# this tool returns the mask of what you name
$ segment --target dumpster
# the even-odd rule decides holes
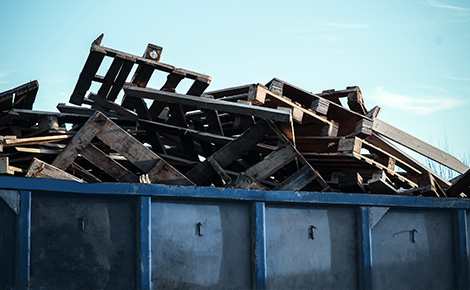
[[[154,184],[116,183],[86,184],[65,180],[0,176],[1,263],[0,289],[469,289],[469,257],[468,241],[470,200],[459,198],[435,198],[431,197],[261,190],[206,187],[174,186]]]

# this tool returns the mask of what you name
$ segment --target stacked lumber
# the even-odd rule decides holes
[[[93,43],[68,104],[62,103],[57,105],[58,112],[35,111],[32,107],[39,87],[37,80],[0,93],[0,174],[31,177],[68,179],[86,183],[113,182],[158,183],[167,185],[228,187],[246,189],[301,191],[318,191],[448,197],[464,196],[470,193],[470,174],[467,166],[454,157],[378,119],[381,108],[366,109],[360,88],[355,86],[340,90],[325,90],[319,93],[311,93],[275,77],[265,85],[256,83],[206,92],[211,80],[209,76],[161,62],[162,48],[149,43],[142,57],[101,46],[102,35]],[[397,143],[462,174],[452,182],[441,177],[399,148]],[[163,79],[160,89],[148,87],[151,78]],[[189,89],[182,91],[178,88],[183,79],[191,82]],[[98,71],[107,71],[103,76]]]

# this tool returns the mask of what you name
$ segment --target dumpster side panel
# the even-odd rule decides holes
[[[31,269],[31,279],[32,289],[131,289],[135,287],[135,253],[136,245],[135,238],[136,234],[135,203],[132,199],[115,198],[65,197],[59,196],[35,195],[32,200]]]
[[[448,211],[428,210],[414,210],[390,209],[372,229],[373,272],[373,287],[379,289],[454,289],[454,271],[452,217],[452,213]]]
[[[0,289],[13,289],[15,285],[15,256],[16,234],[16,214],[7,204],[1,197],[0,199],[0,262]]]
[[[249,206],[235,203],[201,204],[152,202],[152,281],[154,289],[249,289],[251,281],[250,272],[250,225]]]
[[[267,264],[268,282],[268,289],[353,289],[357,287],[356,244],[356,232],[355,213],[354,209],[345,207],[286,208],[276,207],[266,207]]]

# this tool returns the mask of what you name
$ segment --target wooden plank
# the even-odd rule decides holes
[[[462,174],[457,181],[452,184],[447,190],[446,192],[447,196],[451,197],[455,197],[460,195],[463,192],[469,190],[470,184],[470,170],[467,170],[466,173]]]
[[[176,88],[181,81],[185,78],[185,73],[176,71],[171,73],[167,76],[167,79],[163,86],[162,86],[160,90],[162,90],[170,92],[176,92]]]
[[[242,189],[253,189],[266,190],[266,187],[251,177],[243,173],[240,173],[235,180],[233,180],[229,187],[237,188]]]
[[[25,177],[48,178],[54,179],[58,179],[73,180],[79,182],[84,182],[84,181],[60,169],[42,161],[34,157],[26,173]]]
[[[310,108],[319,114],[326,115],[328,111],[329,105],[330,102],[327,100],[322,98],[318,98],[317,100],[312,101]]]
[[[199,96],[201,95],[210,84],[211,80],[211,77],[201,77],[197,78],[188,90],[186,94],[188,95]]]
[[[26,83],[14,88],[0,93],[0,110],[7,110],[13,108],[27,109],[31,109],[38,91],[39,85],[38,81],[36,80]],[[13,97],[15,98],[13,102]]]
[[[393,186],[388,183],[388,179],[384,171],[379,171],[378,173],[374,174],[373,174],[372,178],[366,183],[370,186],[371,193],[384,194],[396,194],[399,192]]]
[[[69,102],[76,105],[81,105],[86,94],[92,83],[93,78],[98,70],[104,58],[105,54],[92,50],[89,54],[78,80],[73,92],[70,98]]]
[[[327,116],[328,120],[333,120],[339,124],[339,135],[347,135],[354,132],[356,122],[366,117],[358,113],[343,107],[336,96],[331,100],[326,100],[329,102]],[[288,98],[295,102],[299,103],[307,108],[310,108],[313,101],[320,99],[326,99],[327,94],[315,94],[293,85],[277,78],[275,80],[283,83],[283,96]],[[356,87],[351,87],[342,91],[341,90],[342,96],[348,96],[348,94],[357,90]],[[332,101],[336,99],[339,102]]]
[[[123,61],[123,63],[119,72],[119,73],[114,82],[111,90],[107,96],[106,99],[114,102],[115,101],[125,82],[128,76],[131,71],[133,64],[132,62],[128,61]]]
[[[261,121],[243,133],[243,134],[226,145],[213,154],[212,158],[223,168],[227,167],[237,159],[249,151],[256,147],[256,145],[264,140],[266,135],[272,130],[266,120],[261,120]],[[209,162],[206,160],[195,167],[185,175],[197,185],[207,185],[213,177],[217,174],[212,168]]]
[[[350,89],[355,90],[348,94],[348,105],[350,109],[351,110],[360,114],[365,115],[367,114],[367,110],[364,104],[364,100],[363,100],[361,91],[360,91],[359,87],[355,86],[356,87],[349,87],[346,89]]]
[[[437,162],[443,165],[460,173],[465,173],[469,168],[469,167],[453,156],[429,144],[422,141],[417,138],[386,123],[378,119],[374,119],[373,124],[373,130],[374,132],[392,140],[412,150]]]
[[[214,160],[212,156],[208,156],[207,160],[212,167],[218,174],[221,178],[225,185],[226,184],[231,182],[231,178],[228,175],[218,163]]]
[[[119,153],[144,172],[148,174],[151,182],[153,183],[174,184],[175,180],[182,182],[182,185],[192,184],[186,177],[156,154],[141,143],[116,124],[107,118],[101,113],[97,111],[96,115],[106,119],[102,127],[102,130],[95,135],[98,138],[115,151]],[[172,176],[169,180],[164,178],[168,176]]]
[[[316,180],[319,175],[319,173],[314,170],[309,164],[305,164],[305,165],[279,184],[274,190],[295,191],[301,190],[309,184]]]
[[[357,172],[353,173],[346,173],[339,176],[338,181],[338,187],[344,191],[345,192],[361,193],[365,193],[366,191],[364,188],[363,183],[363,179],[361,175]]]
[[[262,104],[263,105],[268,106],[272,108],[283,107],[287,107],[292,108],[292,114],[294,121],[295,121],[301,124],[308,123],[312,122],[318,124],[333,124],[333,122],[329,121],[326,117],[318,115],[314,112],[304,108],[300,105],[293,102],[287,98],[279,96],[271,92],[265,87],[258,84],[258,85],[250,89],[248,99],[258,105]]]
[[[126,118],[127,120],[136,121],[139,119],[139,116],[133,111],[127,109],[109,100],[104,99],[97,95],[93,93],[90,93],[88,97],[100,106],[101,106],[114,111],[120,115]]]
[[[10,139],[3,140],[2,144],[4,148],[5,147],[23,146],[28,145],[35,145],[45,143],[55,142],[59,142],[64,140],[69,139],[74,135],[72,134],[65,134],[63,135],[58,135],[39,137],[24,138]]]
[[[9,164],[9,157],[7,156],[1,156],[0,159],[0,174],[6,174],[13,175],[14,173],[14,169],[13,171],[11,167]]]
[[[166,103],[176,104],[195,107],[199,109],[203,109],[214,110],[242,115],[251,116],[283,122],[289,122],[290,118],[290,113],[286,111],[282,110],[252,106],[240,103],[231,102],[214,99],[204,98],[198,98],[175,93],[156,90],[148,88],[124,87],[127,96],[139,98],[144,98],[156,100]]]
[[[377,106],[374,107],[370,110],[367,112],[366,117],[373,119],[377,118],[381,111],[381,107]]]
[[[52,165],[65,171],[77,157],[81,152],[92,140],[102,129],[106,122],[109,120],[106,116],[99,112],[96,112],[82,127],[72,139],[64,150],[56,157],[52,163]]]
[[[139,181],[138,176],[133,173],[120,164],[109,157],[108,155],[92,144],[90,143],[81,151],[81,155],[87,160],[94,165],[104,171],[117,181],[126,182],[133,182],[135,183]]]
[[[117,75],[123,64],[123,60],[118,58],[115,58],[112,63],[105,76],[103,80],[103,82],[97,94],[103,99],[106,99],[110,90],[114,83]]]
[[[292,145],[288,142],[276,150],[264,157],[263,160],[254,165],[247,169],[244,173],[249,176],[250,176],[259,181],[261,181],[269,176],[293,160],[298,156],[298,153]]]
[[[177,68],[171,65],[149,58],[141,57],[120,51],[110,48],[102,46],[92,45],[91,50],[105,54],[106,56],[113,57],[119,56],[119,57],[135,63],[149,66],[154,69],[169,73],[176,71],[184,72],[186,78],[189,78],[195,80],[199,78],[210,78],[209,76],[192,71],[180,68]]]
[[[147,173],[149,180],[153,183],[160,183],[168,185],[194,186],[195,184],[190,180],[180,173],[164,160],[160,158],[156,163],[152,169]]]
[[[78,164],[74,162],[72,162],[68,169],[72,174],[73,175],[83,180],[88,183],[101,183],[102,181],[87,170],[82,167]]]

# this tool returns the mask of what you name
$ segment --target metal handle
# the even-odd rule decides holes
[[[202,233],[203,226],[201,222],[198,222],[196,225],[196,235],[199,236],[203,236],[203,231]]]
[[[312,224],[309,228],[308,233],[308,238],[314,240],[314,229],[315,229],[317,228],[313,225]]]

